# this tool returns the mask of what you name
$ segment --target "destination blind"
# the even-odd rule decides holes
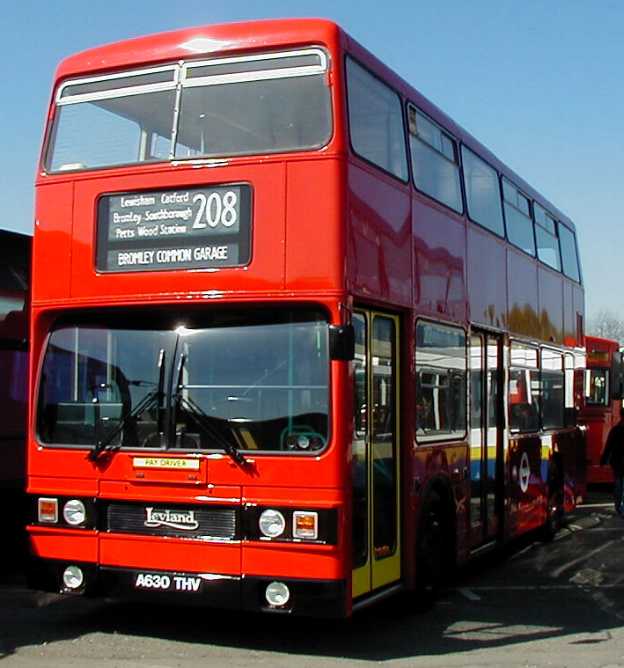
[[[250,261],[251,201],[250,185],[237,184],[182,189],[127,193],[102,196],[98,205],[96,267],[99,272],[135,272],[244,266]]]

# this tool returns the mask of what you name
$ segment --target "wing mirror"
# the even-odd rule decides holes
[[[333,360],[350,361],[354,359],[355,355],[355,334],[353,326],[349,325],[329,325],[329,346],[330,358]]]

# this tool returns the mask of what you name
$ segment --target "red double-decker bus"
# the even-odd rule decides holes
[[[623,395],[623,365],[619,342],[613,340],[592,336],[586,336],[586,359],[585,402],[578,421],[587,427],[587,456],[588,462],[587,483],[613,483],[613,473],[610,466],[601,466],[600,461],[609,431],[619,421]]]
[[[213,26],[151,36],[94,49],[65,60],[56,73],[38,179],[34,253],[28,490],[33,500],[30,535],[33,585],[78,594],[139,592],[205,600],[210,605],[285,613],[343,616],[388,594],[435,587],[455,564],[532,528],[555,528],[565,504],[572,505],[582,486],[583,439],[575,423],[575,401],[582,399],[584,297],[573,223],[461,128],[333,23],[320,20],[285,20]]]
[[[6,547],[0,556],[2,562],[14,556],[18,546],[24,547],[22,538],[24,519],[22,512],[24,504],[26,429],[26,416],[28,373],[28,323],[29,305],[28,292],[31,238],[26,235],[0,229],[0,404],[3,408],[0,420],[0,503],[10,510],[5,519]]]

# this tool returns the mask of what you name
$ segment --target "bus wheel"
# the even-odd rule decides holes
[[[442,500],[437,492],[431,492],[424,502],[421,520],[418,531],[416,557],[416,572],[417,592],[427,604],[432,601],[439,589],[445,574],[445,567],[450,564],[449,553],[449,528]]]
[[[557,533],[561,528],[563,524],[563,517],[564,513],[563,504],[563,495],[562,490],[558,487],[549,488],[546,512],[546,519],[542,529],[542,539],[547,542],[552,541]]]

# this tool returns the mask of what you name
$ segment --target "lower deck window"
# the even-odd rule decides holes
[[[466,343],[464,330],[446,326],[422,322],[417,324],[416,363],[416,428],[418,441],[424,441],[448,438],[463,438],[466,433]]]
[[[541,354],[541,420],[543,429],[550,429],[563,428],[565,421],[564,411],[565,399],[565,384],[563,354],[542,347]]]
[[[538,431],[540,426],[539,422],[540,380],[539,375],[538,352],[536,348],[512,341],[510,353],[509,388],[509,426],[512,431],[521,432],[527,432]]]
[[[545,429],[552,429],[564,427],[564,376],[563,372],[547,371],[542,371],[542,427]]]
[[[564,365],[564,355],[558,351],[545,348],[538,348],[512,341],[510,352],[509,389],[509,423],[511,431],[520,432],[536,432],[541,429],[548,430],[563,428],[566,424],[570,426],[574,422],[566,412],[572,410],[573,399],[572,394],[573,368],[567,369]],[[573,360],[569,359],[565,363],[570,366]]]
[[[509,372],[509,421],[511,430],[520,432],[539,431],[539,370],[511,368]]]

